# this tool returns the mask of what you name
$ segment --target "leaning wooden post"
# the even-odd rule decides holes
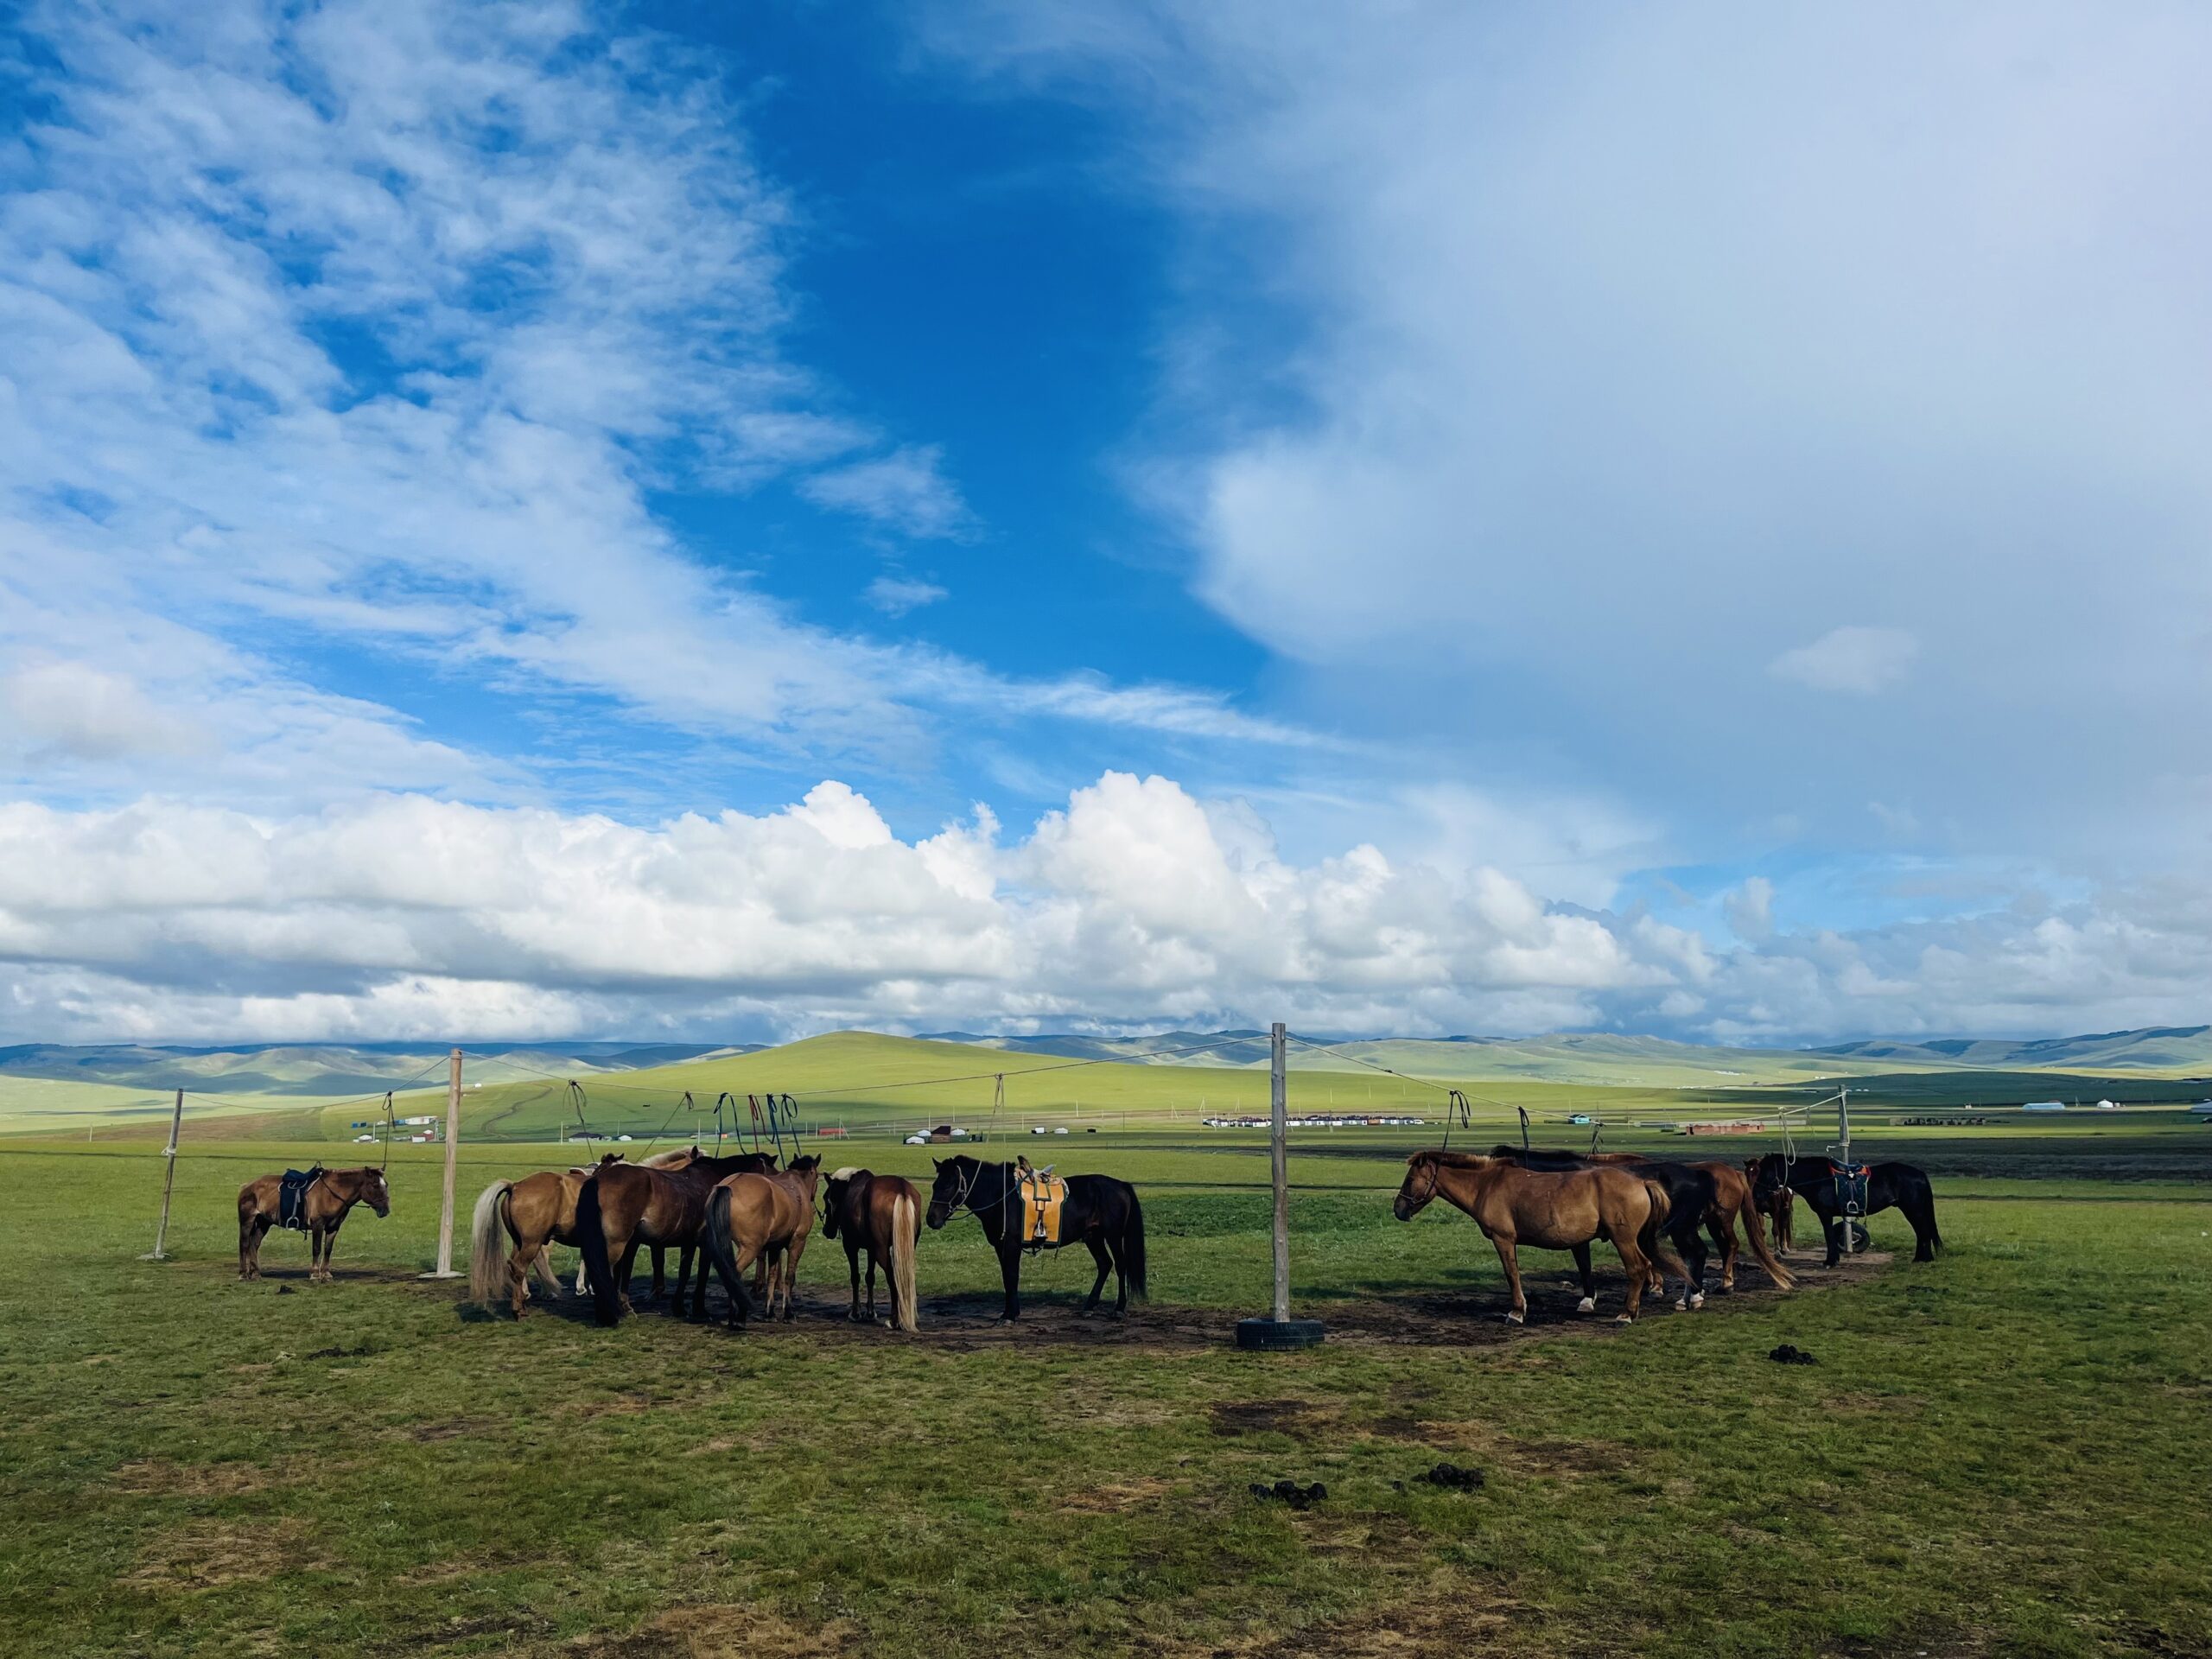
[[[1293,1319],[1289,1312],[1287,1184],[1287,1029],[1281,1021],[1271,1027],[1271,1181],[1273,1192],[1273,1297],[1271,1318],[1240,1319],[1236,1331],[1238,1346],[1250,1349],[1279,1350],[1309,1347],[1321,1342],[1324,1330],[1319,1321]]]
[[[171,1133],[163,1154],[166,1165],[162,1199],[154,1249],[139,1259],[156,1262],[165,1260],[166,1230],[170,1214],[176,1160],[178,1154],[184,1090],[180,1087],[175,1090]]]
[[[447,1279],[459,1276],[451,1266],[453,1227],[455,1201],[457,1149],[462,1086],[462,1050],[456,1046],[450,1052],[448,1111],[443,1128],[444,1153],[438,1248],[435,1269],[422,1277],[431,1279]]]

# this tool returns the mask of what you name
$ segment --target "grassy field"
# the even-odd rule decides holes
[[[1248,1357],[1227,1344],[1231,1321],[1266,1300],[1268,1198],[1259,1138],[1149,1130],[1055,1143],[1063,1166],[1127,1173],[1146,1193],[1154,1300],[1122,1324],[1076,1318],[1088,1261],[1046,1255],[1029,1265],[1030,1316],[1014,1335],[991,1324],[996,1276],[971,1220],[924,1237],[919,1338],[847,1325],[842,1252],[817,1238],[802,1269],[800,1320],[737,1336],[647,1313],[610,1332],[545,1302],[519,1328],[414,1276],[433,1256],[435,1149],[396,1151],[391,1218],[357,1211],[340,1242],[337,1286],[308,1287],[302,1240],[276,1236],[261,1285],[236,1284],[232,1194],[247,1175],[338,1152],[328,1145],[212,1141],[180,1161],[171,1262],[146,1263],[161,1160],[130,1143],[0,1149],[0,1242],[16,1268],[1,1284],[0,1652],[29,1654],[480,1653],[620,1655],[1063,1652],[1715,1655],[2205,1653],[2212,1650],[2212,1539],[2200,1523],[2212,1472],[2212,1205],[2202,1128],[2107,1122],[2088,1136],[1922,1135],[1910,1154],[1937,1170],[1945,1258],[1855,1267],[1780,1297],[1758,1278],[1694,1315],[1661,1311],[1630,1330],[1573,1319],[1557,1257],[1534,1255],[1535,1325],[1507,1332],[1495,1258],[1468,1222],[1436,1211],[1401,1225],[1387,1207],[1410,1135],[1344,1133],[1301,1142],[1294,1163],[1295,1300],[1332,1332],[1312,1354]],[[487,1179],[561,1160],[552,1148],[464,1147],[462,1207]],[[1247,1491],[1282,1477],[1326,1483],[1328,1497],[1301,1514]],[[1484,1471],[1480,1491],[1439,1491],[1416,1478],[1441,1459]],[[877,1141],[839,1154],[920,1174],[925,1154]],[[1813,1368],[1769,1363],[1783,1340],[1814,1352]],[[1878,1247],[1910,1241],[1892,1217],[1873,1224]]]

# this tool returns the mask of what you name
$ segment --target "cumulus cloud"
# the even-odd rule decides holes
[[[1817,639],[1779,654],[1769,665],[1770,673],[1815,689],[1869,696],[1892,689],[1904,682],[1919,650],[1919,641],[1909,632],[1893,628],[1847,626],[1835,628]]]
[[[1888,1031],[2043,1029],[2056,1008],[2120,1024],[2180,1020],[2212,965],[2212,917],[2154,917],[2149,906],[2058,908],[1857,933],[1775,931],[1756,879],[1730,901],[1739,944],[1726,948],[1646,914],[1587,911],[1555,902],[1491,865],[1447,869],[1363,844],[1302,863],[1286,859],[1249,805],[1199,799],[1169,779],[1108,772],[1011,841],[987,808],[913,841],[899,837],[864,795],[828,781],[779,812],[683,816],[651,827],[537,808],[487,808],[392,794],[319,813],[275,818],[152,798],[118,810],[0,807],[0,1031],[13,1036],[191,1039],[567,1035],[664,1029],[710,1036],[785,1036],[840,1025],[1049,1027],[1290,1021],[1319,1030],[1503,1033],[1567,1026],[1657,1027],[1758,1041]]]
[[[172,715],[154,704],[131,677],[78,661],[31,661],[0,675],[0,743],[10,743],[33,758],[108,760],[130,757],[193,755],[208,748],[207,734],[192,721]]]

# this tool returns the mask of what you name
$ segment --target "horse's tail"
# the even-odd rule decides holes
[[[1671,1202],[1666,1187],[1658,1180],[1645,1178],[1641,1184],[1647,1198],[1647,1216],[1637,1231],[1635,1244],[1647,1262],[1658,1262],[1661,1258],[1661,1251],[1668,1248],[1661,1242],[1661,1232],[1671,1211]]]
[[[603,1221],[599,1175],[594,1174],[582,1184],[577,1204],[576,1235],[594,1300],[595,1318],[601,1325],[611,1326],[619,1323],[622,1313],[620,1288],[616,1281]]]
[[[915,1258],[920,1225],[913,1198],[903,1191],[894,1197],[892,1217],[890,1245],[895,1329],[910,1332],[918,1330]]]
[[[1123,1268],[1124,1281],[1133,1299],[1141,1302],[1148,1300],[1145,1233],[1141,1206],[1133,1186],[1128,1192],[1129,1210],[1123,1233]]]
[[[703,1249],[723,1285],[730,1303],[729,1320],[734,1325],[750,1317],[755,1307],[741,1276],[735,1255],[730,1212],[732,1195],[728,1186],[718,1184],[709,1195],[703,1236]]]
[[[1754,1255],[1778,1287],[1787,1290],[1795,1288],[1796,1281],[1789,1269],[1783,1265],[1769,1248],[1764,1223],[1755,1202],[1747,1202],[1741,1206],[1741,1216],[1749,1245]]]
[[[497,1300],[506,1279],[501,1236],[504,1230],[505,1200],[513,1183],[501,1179],[486,1186],[476,1202],[472,1217],[469,1281],[471,1300],[486,1305]]]

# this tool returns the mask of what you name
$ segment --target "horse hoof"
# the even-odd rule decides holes
[[[1525,1316],[1518,1312],[1508,1312],[1503,1316],[1504,1322],[1510,1325],[1519,1325],[1525,1324]]]
[[[1700,1308],[1706,1301],[1706,1297],[1701,1292],[1692,1295],[1688,1300],[1688,1306],[1692,1309]]]
[[[1690,1305],[1687,1299],[1679,1297],[1675,1300],[1672,1305],[1677,1311],[1687,1311]]]
[[[1629,1325],[1634,1323],[1634,1315],[1624,1313],[1616,1316],[1613,1322],[1618,1325]]]
[[[1583,1297],[1577,1305],[1577,1313],[1588,1314],[1596,1312],[1595,1298]]]

